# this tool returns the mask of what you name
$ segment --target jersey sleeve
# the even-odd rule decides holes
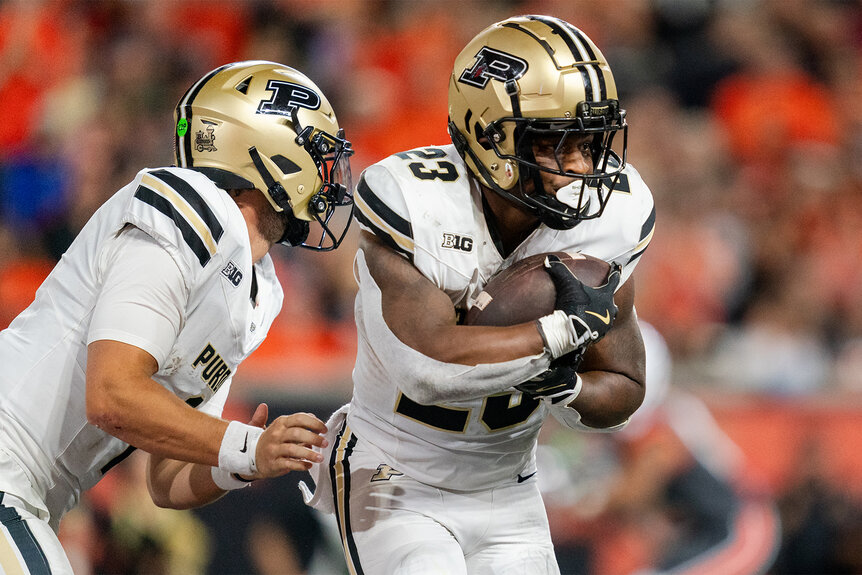
[[[412,261],[414,253],[414,237],[408,209],[401,187],[395,177],[384,166],[372,165],[364,171],[359,180],[355,196],[355,202],[358,209],[355,213],[356,219],[362,229],[373,234],[385,244],[401,255]]]
[[[102,287],[92,315],[86,344],[99,340],[114,340],[138,347],[153,356],[161,368],[169,354],[181,327],[185,305],[189,292],[184,277],[173,259],[162,246],[142,230],[130,227],[114,238],[105,252],[102,267]]]
[[[124,216],[125,220],[149,234],[174,257],[178,265],[186,274],[194,274],[208,264],[216,253],[219,241],[224,233],[222,222],[217,214],[219,207],[216,199],[223,193],[202,175],[189,170],[169,169],[142,170],[136,177],[136,187]]]
[[[632,185],[639,185],[646,189],[648,193],[644,193],[640,211],[642,224],[640,229],[639,240],[630,254],[626,265],[635,263],[646,250],[653,236],[655,230],[656,216],[656,211],[654,201],[645,184],[636,170],[633,170],[634,176]]]
[[[634,218],[633,227],[638,230],[637,236],[630,236],[633,241],[628,245],[632,246],[624,253],[612,259],[622,265],[622,271],[620,285],[624,284],[632,274],[640,258],[646,250],[654,235],[656,220],[656,213],[654,201],[651,192],[637,171],[630,164],[627,170],[628,181],[633,197],[637,198],[637,203],[632,216]]]

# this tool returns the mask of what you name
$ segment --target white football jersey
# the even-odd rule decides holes
[[[649,190],[633,166],[627,166],[601,218],[582,221],[571,230],[554,230],[542,224],[505,259],[499,252],[485,219],[482,196],[453,145],[418,149],[396,154],[366,169],[359,182],[355,198],[359,225],[409,260],[425,276],[449,296],[457,310],[467,310],[493,274],[532,254],[560,251],[585,253],[622,266],[621,284],[628,279],[652,237],[655,220],[654,204]],[[421,405],[404,394],[374,351],[376,341],[369,341],[363,326],[361,304],[356,307],[359,343],[348,424],[359,440],[369,441],[380,451],[385,463],[419,481],[447,489],[470,490],[490,488],[533,471],[537,436],[548,411],[546,405],[513,389],[488,397],[442,405]]]
[[[144,169],[95,213],[35,295],[35,301],[0,334],[0,362],[5,366],[0,375],[0,449],[7,450],[26,472],[33,491],[23,494],[21,484],[0,470],[0,490],[16,494],[36,505],[42,502],[55,525],[66,511],[76,504],[82,492],[96,483],[104,473],[132,451],[129,445],[88,423],[85,412],[85,377],[89,326],[100,291],[106,245],[126,226],[132,224],[156,240],[172,257],[187,284],[189,297],[182,315],[179,333],[165,357],[157,357],[158,370],[153,379],[191,406],[219,416],[233,375],[239,364],[261,343],[281,307],[283,294],[269,255],[253,265],[246,222],[234,201],[199,172],[180,168]],[[131,336],[126,343],[141,344]]]

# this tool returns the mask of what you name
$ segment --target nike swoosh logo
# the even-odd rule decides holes
[[[533,471],[535,472],[529,474],[525,476],[520,476],[522,475],[518,474],[517,479],[517,483],[521,483],[529,479],[534,476],[537,472]]]
[[[243,447],[240,450],[241,453],[246,453],[247,449],[248,431],[245,436],[244,443]]]
[[[601,315],[592,311],[587,310],[586,313],[594,316],[604,323],[604,324],[609,325],[610,321],[610,317],[609,310],[606,309],[605,314]]]

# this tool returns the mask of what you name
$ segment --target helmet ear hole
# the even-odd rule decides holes
[[[301,171],[301,167],[286,157],[279,154],[270,158],[284,175],[288,175],[300,172]]]

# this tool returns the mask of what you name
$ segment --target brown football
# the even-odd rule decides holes
[[[466,315],[465,325],[506,326],[532,321],[550,313],[554,310],[556,292],[552,279],[543,266],[546,254],[536,254],[519,261],[492,277]],[[608,263],[598,258],[584,254],[570,254],[563,252],[554,252],[569,268],[583,284],[593,287],[598,287],[606,282],[610,267]]]

